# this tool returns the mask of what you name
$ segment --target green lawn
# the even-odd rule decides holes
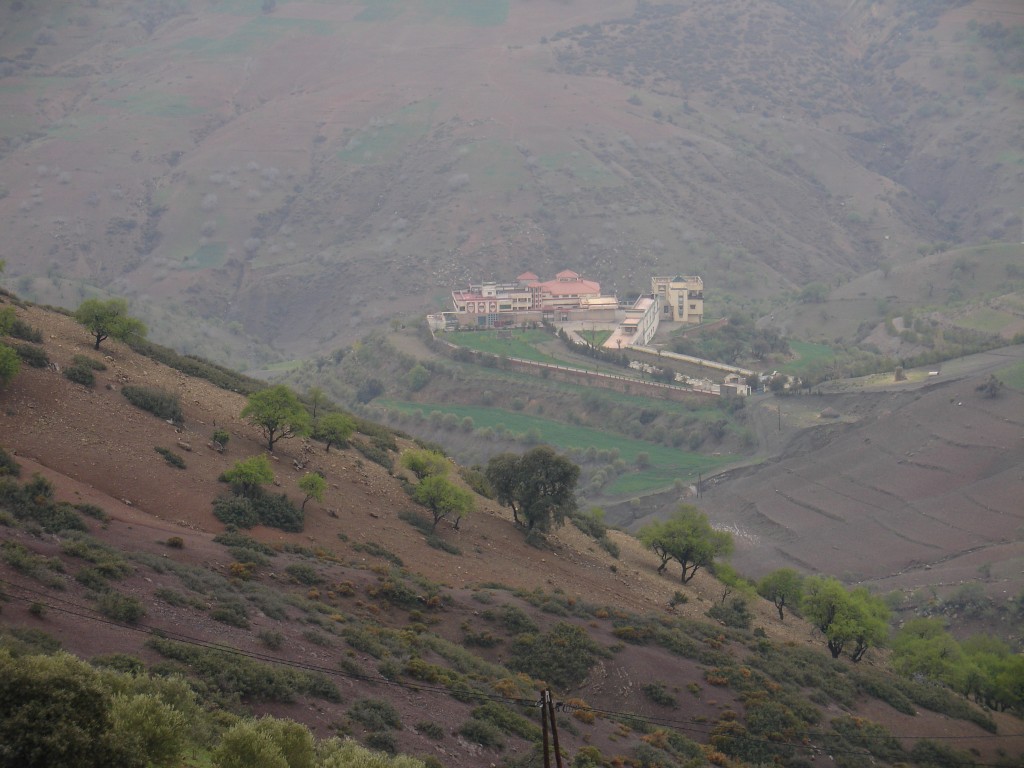
[[[705,473],[737,459],[734,455],[712,456],[684,451],[641,440],[637,440],[587,427],[565,424],[541,417],[491,407],[447,404],[428,405],[392,400],[377,400],[377,405],[406,413],[417,411],[427,415],[433,411],[454,414],[460,421],[467,416],[473,419],[474,429],[495,428],[500,425],[514,434],[523,434],[535,430],[542,440],[561,451],[573,449],[585,450],[591,447],[598,451],[615,449],[631,469],[604,488],[604,494],[612,496],[627,496],[660,490],[672,484],[678,478],[688,481],[696,479],[699,471]],[[640,452],[649,456],[649,466],[641,471],[636,470],[635,463]]]
[[[998,372],[997,377],[1008,387],[1018,391],[1024,391],[1024,361],[1003,369]]]
[[[986,333],[995,334],[1017,319],[1011,314],[986,307],[978,307],[955,322],[959,326]]]
[[[799,376],[816,367],[821,363],[831,361],[836,355],[836,351],[827,345],[798,341],[790,341],[790,347],[797,358],[780,367],[779,371],[786,374]]]
[[[556,337],[544,330],[532,329],[518,329],[509,331],[478,331],[456,332],[447,334],[442,338],[454,344],[478,351],[504,357],[514,357],[532,361],[552,364],[565,365],[565,361],[560,360],[538,350],[535,345],[550,341]]]

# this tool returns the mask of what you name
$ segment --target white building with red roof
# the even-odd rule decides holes
[[[534,272],[524,272],[513,283],[483,282],[452,292],[452,304],[458,325],[468,325],[485,327],[551,320],[590,319],[597,321],[612,319],[619,304],[614,296],[602,296],[599,282],[584,278],[573,270],[562,270],[552,280],[542,281]]]

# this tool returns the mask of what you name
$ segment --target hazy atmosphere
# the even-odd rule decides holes
[[[0,6],[0,715],[0,765],[276,766],[330,768],[544,768],[538,689],[576,703],[550,715],[572,768],[1015,766],[1024,755],[1024,2],[996,0],[5,0]],[[47,748],[32,743],[26,708],[46,674],[81,689],[98,713],[86,748],[54,707]],[[178,741],[155,732],[156,721],[193,724]]]

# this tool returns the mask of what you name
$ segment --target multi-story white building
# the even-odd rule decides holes
[[[703,279],[698,276],[677,276],[673,277],[651,277],[651,290],[661,301],[663,319],[671,318],[674,322],[699,323],[703,321]]]
[[[613,296],[602,296],[599,282],[586,279],[571,270],[562,270],[552,280],[542,281],[532,272],[523,273],[512,283],[487,282],[471,285],[466,289],[452,291],[453,313],[443,313],[457,324],[491,327],[522,322],[538,322],[542,320],[563,321],[586,318],[600,321],[613,320],[618,300]]]

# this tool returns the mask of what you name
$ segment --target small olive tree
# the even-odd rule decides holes
[[[110,300],[90,299],[84,300],[75,313],[74,318],[85,327],[95,339],[94,348],[99,351],[101,342],[109,338],[124,340],[131,336],[145,337],[147,330],[145,324],[141,321],[128,315],[128,305],[124,299],[115,298]]]

